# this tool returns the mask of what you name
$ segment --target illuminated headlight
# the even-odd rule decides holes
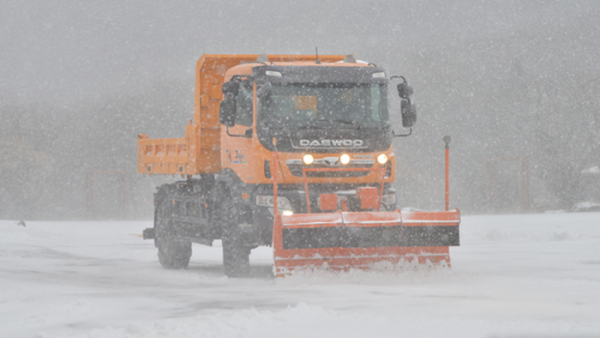
[[[274,198],[273,196],[263,195],[257,195],[256,198],[256,204],[259,206],[270,207],[270,208],[274,207]],[[277,200],[279,209],[286,210],[284,209],[291,210],[292,208],[291,204],[289,201],[286,197],[278,197]]]
[[[381,202],[382,204],[388,206],[397,204],[396,203],[396,194],[385,194],[387,195],[382,195],[382,199]]]
[[[350,161],[350,156],[347,154],[342,154],[340,158],[340,162],[344,165],[348,164]]]
[[[382,165],[386,163],[388,159],[387,155],[383,154],[380,154],[377,158],[378,163]]]
[[[314,159],[312,155],[308,154],[306,154],[305,156],[304,154],[303,160],[304,164],[309,165],[311,165],[313,163]]]

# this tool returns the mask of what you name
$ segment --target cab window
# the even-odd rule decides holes
[[[253,87],[251,81],[241,81],[238,93],[236,97],[236,118],[235,123],[241,125],[249,127],[253,125]]]

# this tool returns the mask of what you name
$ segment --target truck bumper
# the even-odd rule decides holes
[[[273,208],[266,206],[260,206],[256,204],[256,196],[273,196],[272,186],[259,186],[254,193],[252,197],[251,205],[254,229],[257,233],[261,245],[270,245],[272,241],[273,225]],[[352,188],[348,187],[331,187],[309,186],[309,193],[311,208],[311,212],[316,213],[322,212],[319,208],[318,198],[321,193],[336,193],[339,201],[344,198],[348,200],[348,206],[351,211],[355,211],[359,210],[360,201],[356,194],[356,187]],[[278,196],[287,198],[290,203],[292,210],[288,210],[279,206],[279,211],[290,211],[295,214],[308,212],[305,190],[297,187],[284,187],[280,186],[278,189]],[[386,210],[392,211],[396,209],[396,193],[395,189],[385,185],[383,195],[389,197],[385,200],[393,203],[382,203],[382,207]],[[393,198],[388,196],[393,195]]]

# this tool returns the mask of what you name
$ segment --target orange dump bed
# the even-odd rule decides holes
[[[231,68],[244,62],[251,62],[257,60],[259,54],[237,55],[210,55],[204,54],[198,61],[196,67],[195,104],[193,122],[186,126],[184,138],[149,139],[147,135],[140,134],[138,138],[138,172],[148,174],[172,174],[191,175],[217,173],[221,172],[220,152],[221,136],[221,126],[219,120],[219,108],[223,95],[221,89],[226,71]],[[283,62],[316,61],[315,55],[267,55],[269,62]],[[324,62],[333,62],[340,61],[345,57],[340,55],[322,55],[318,58]]]

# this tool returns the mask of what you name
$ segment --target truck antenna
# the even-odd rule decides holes
[[[315,47],[316,51],[316,64],[321,64],[321,61],[319,60],[318,51],[318,47]]]

